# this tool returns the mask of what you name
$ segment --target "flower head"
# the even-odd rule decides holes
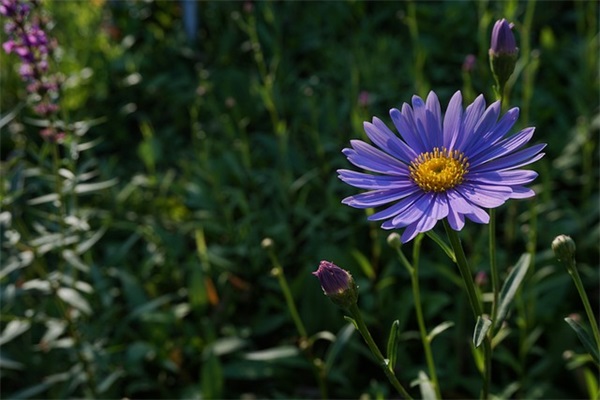
[[[517,169],[541,158],[545,143],[523,149],[534,133],[534,127],[527,128],[511,136],[506,136],[519,116],[519,108],[511,108],[500,120],[500,101],[487,107],[482,94],[463,111],[461,94],[459,90],[453,95],[443,118],[438,99],[434,92],[430,92],[425,103],[418,95],[412,97],[412,107],[405,103],[401,110],[390,109],[390,116],[401,137],[394,134],[379,118],[374,117],[372,123],[364,122],[366,134],[376,146],[357,140],[351,140],[351,147],[342,150],[351,163],[369,172],[365,173],[344,169],[338,170],[340,180],[368,192],[345,198],[342,203],[358,208],[387,207],[369,216],[370,221],[384,221],[381,228],[388,229],[406,228],[401,238],[405,244],[419,233],[431,230],[439,220],[446,218],[451,228],[457,231],[462,229],[466,218],[478,223],[489,223],[489,216],[483,208],[495,208],[512,198],[527,198],[536,194],[525,186],[537,177],[537,172]]]
[[[331,262],[325,261],[321,261],[317,271],[311,273],[316,276],[319,280],[325,295],[331,298],[333,302],[342,307],[346,308],[357,302],[358,294],[357,287],[350,273],[345,270],[340,268]]]

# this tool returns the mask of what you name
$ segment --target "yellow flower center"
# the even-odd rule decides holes
[[[409,167],[411,178],[420,188],[426,192],[443,192],[460,184],[463,180],[464,176],[468,171],[469,164],[465,155],[461,152],[457,150],[449,151],[445,148],[434,148],[432,152],[422,153],[414,160],[411,163]]]

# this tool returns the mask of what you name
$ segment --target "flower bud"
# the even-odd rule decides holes
[[[491,69],[499,86],[502,88],[514,70],[518,54],[518,50],[512,30],[512,24],[509,24],[504,18],[495,23],[492,33],[491,40],[491,45],[489,51]]]
[[[349,272],[340,268],[331,262],[325,261],[321,261],[317,271],[311,273],[318,278],[325,295],[326,295],[336,304],[341,307],[346,308],[357,303],[358,293],[358,289],[353,278]]]
[[[563,262],[568,262],[574,259],[575,253],[576,248],[575,243],[569,236],[565,235],[559,235],[553,240],[552,244],[552,248],[557,259]]]
[[[392,232],[387,238],[387,244],[391,247],[395,249],[400,248],[402,244],[400,235],[396,232]]]

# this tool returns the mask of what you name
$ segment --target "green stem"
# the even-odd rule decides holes
[[[387,377],[396,390],[406,399],[412,399],[412,398],[396,377],[394,373],[389,366],[388,362],[386,361],[381,352],[375,343],[363,319],[359,309],[356,303],[353,303],[348,309],[349,312],[354,320],[357,328],[363,337],[369,348],[376,358]]]
[[[600,334],[597,322],[595,316],[584,288],[584,286],[577,269],[573,258],[569,263],[568,271],[572,278],[578,291],[592,329],[596,344],[600,349]]]
[[[452,247],[456,256],[456,263],[462,276],[469,300],[475,319],[483,314],[481,302],[477,295],[474,282],[471,273],[463,248],[457,233],[449,225],[445,218],[443,224]],[[491,379],[491,362],[492,352],[490,335],[486,335],[484,342],[484,370],[482,374],[483,381],[481,399],[487,399],[489,394],[489,386]]]
[[[414,305],[421,339],[424,350],[429,373],[438,399],[442,398],[436,371],[435,365],[431,348],[431,340],[428,335],[426,328],[421,304],[420,295],[419,275],[418,274],[420,247],[423,235],[419,234],[415,240],[413,250],[413,263],[412,266],[401,250],[400,246],[396,247],[399,258],[406,268],[411,277],[411,283],[413,294]]]
[[[443,222],[446,232],[456,257],[456,262],[464,282],[468,297],[475,319],[482,314],[482,307],[476,292],[475,286],[467,260],[461,243],[457,233],[449,225],[445,218]]]
[[[274,267],[272,272],[277,278],[285,298],[287,306],[294,322],[299,335],[303,338],[307,338],[307,332],[300,317],[294,302],[289,286],[285,277],[283,269],[274,255],[270,250],[270,256],[273,263]]]
[[[326,399],[328,398],[328,393],[323,365],[318,363],[312,352],[311,346],[312,346],[308,339],[307,331],[300,317],[294,302],[292,294],[284,274],[283,268],[272,250],[269,250],[269,255],[274,266],[272,272],[277,278],[285,299],[289,311],[300,337],[300,348],[309,360],[319,387],[321,398]]]
[[[489,227],[489,256],[491,280],[492,286],[493,298],[491,316],[491,320],[495,322],[497,312],[499,293],[500,288],[499,285],[499,277],[496,259],[496,214],[495,209],[489,209],[490,218]]]

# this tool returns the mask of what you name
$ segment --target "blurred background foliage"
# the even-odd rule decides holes
[[[434,89],[444,105],[459,88],[469,102],[480,92],[493,101],[487,54],[492,23],[501,17],[513,22],[521,53],[510,87],[510,105],[522,108],[518,128],[536,125],[535,141],[548,143],[546,157],[532,167],[541,174],[533,186],[539,195],[531,201],[514,201],[498,210],[498,256],[504,277],[523,251],[535,253],[535,265],[518,297],[509,335],[495,353],[493,393],[501,397],[538,398],[586,398],[594,384],[580,343],[562,318],[583,310],[567,272],[553,259],[549,244],[557,234],[570,234],[577,244],[578,264],[593,304],[598,305],[599,180],[598,135],[600,127],[598,61],[598,4],[593,1],[537,2],[533,1],[365,2],[198,2],[196,33],[189,38],[183,31],[181,1],[95,1],[85,2],[44,1],[59,47],[56,67],[66,76],[61,102],[65,119],[84,122],[85,140],[94,145],[77,160],[80,174],[90,173],[107,187],[78,196],[78,244],[89,242],[61,273],[62,279],[79,281],[70,305],[82,312],[76,321],[65,321],[42,282],[57,274],[58,261],[73,253],[45,253],[39,246],[52,243],[52,236],[39,228],[39,221],[52,216],[32,206],[31,199],[47,194],[44,178],[33,174],[44,146],[22,101],[25,92],[17,77],[15,57],[1,54],[1,116],[13,115],[2,126],[2,350],[2,392],[6,397],[257,398],[320,398],[311,363],[314,358],[325,360],[329,393],[332,398],[387,398],[395,395],[340,311],[324,297],[316,279],[310,275],[323,258],[353,272],[361,291],[359,303],[378,342],[384,345],[391,322],[398,319],[404,334],[397,363],[401,381],[413,381],[425,363],[417,335],[408,276],[385,242],[388,233],[367,222],[363,212],[339,204],[354,191],[336,179],[336,169],[349,167],[340,151],[352,138],[365,138],[361,123],[376,115],[388,122],[387,110]],[[429,329],[447,320],[457,324],[434,340],[433,348],[443,395],[447,398],[477,397],[479,381],[467,342],[473,325],[455,268],[432,242],[424,240],[421,264],[422,299]],[[309,356],[291,319],[267,251],[260,244],[266,236],[274,240],[273,255],[281,264],[312,344]],[[487,227],[468,224],[461,234],[474,272],[487,271]],[[462,64],[469,53],[477,57],[473,70],[466,70]],[[24,267],[8,270],[12,256]]]

